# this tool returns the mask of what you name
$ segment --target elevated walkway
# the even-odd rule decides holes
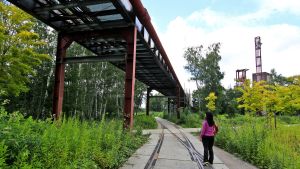
[[[63,102],[65,70],[65,65],[74,63],[108,61],[125,72],[124,117],[124,127],[133,127],[133,115],[135,82],[135,78],[148,86],[147,96],[149,96],[150,89],[155,90],[159,92],[170,99],[174,99],[178,109],[188,104],[187,98],[161,42],[151,22],[151,18],[142,4],[140,0],[7,0],[10,2],[54,29],[58,32],[54,90],[53,99],[53,113],[57,120],[61,115]],[[93,56],[66,56],[67,50],[74,41],[92,52]]]

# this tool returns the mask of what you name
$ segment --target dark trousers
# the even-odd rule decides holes
[[[202,139],[202,141],[204,149],[204,158],[203,162],[208,162],[212,164],[213,164],[214,157],[213,148],[214,140],[214,136],[203,136]]]

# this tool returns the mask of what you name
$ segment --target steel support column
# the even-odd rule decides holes
[[[55,70],[55,80],[53,98],[53,114],[55,118],[55,119],[59,119],[60,116],[62,111],[63,97],[64,91],[64,87],[65,67],[65,63],[63,63],[63,60],[66,56],[66,52],[67,48],[71,45],[72,41],[69,37],[64,35],[61,33],[58,34],[57,45],[56,63]]]
[[[150,94],[152,90],[151,88],[147,88],[147,92],[146,105],[146,115],[149,116],[149,112],[150,102]]]
[[[178,85],[176,89],[177,95],[176,103],[177,107],[176,109],[177,115],[177,119],[180,119],[180,88]]]
[[[136,61],[136,47],[137,31],[136,27],[132,27],[127,33],[126,39],[127,43],[127,49],[126,66],[125,71],[126,69],[125,80],[125,93],[124,112],[124,128],[128,128],[132,129],[133,125],[133,121],[134,101],[135,79]]]

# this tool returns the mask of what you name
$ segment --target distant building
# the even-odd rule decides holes
[[[262,73],[254,73],[252,74],[252,78],[253,82],[256,81],[254,82],[258,82],[262,80],[263,80],[267,82],[270,82],[271,78],[271,77],[270,73],[264,72],[260,72]]]
[[[247,79],[246,74],[246,72],[250,69],[240,69],[236,70],[236,80],[235,78],[236,82],[236,86],[242,86],[246,79]]]

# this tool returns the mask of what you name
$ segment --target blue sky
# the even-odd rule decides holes
[[[221,51],[222,61],[220,62],[221,70],[225,72],[225,77],[222,83],[226,88],[234,86],[235,70],[245,68],[251,69],[246,73],[249,79],[255,71],[254,46],[254,36],[261,36],[262,42],[262,55],[263,71],[269,72],[273,67],[279,73],[285,76],[290,76],[300,74],[300,0],[142,0],[144,6],[150,15],[152,23],[156,29],[175,71],[183,86],[190,89],[195,89],[195,84],[188,81],[189,74],[183,68],[186,62],[182,56],[185,49],[190,46],[208,45],[217,42],[221,42]]]
[[[189,16],[192,12],[197,11],[204,10],[202,9],[208,8],[225,13],[229,15],[237,15],[257,10],[258,6],[256,1],[243,0],[142,0],[144,7],[146,7],[152,18],[159,24],[162,31],[165,31],[167,25],[170,21],[175,19],[178,16],[185,17]]]

